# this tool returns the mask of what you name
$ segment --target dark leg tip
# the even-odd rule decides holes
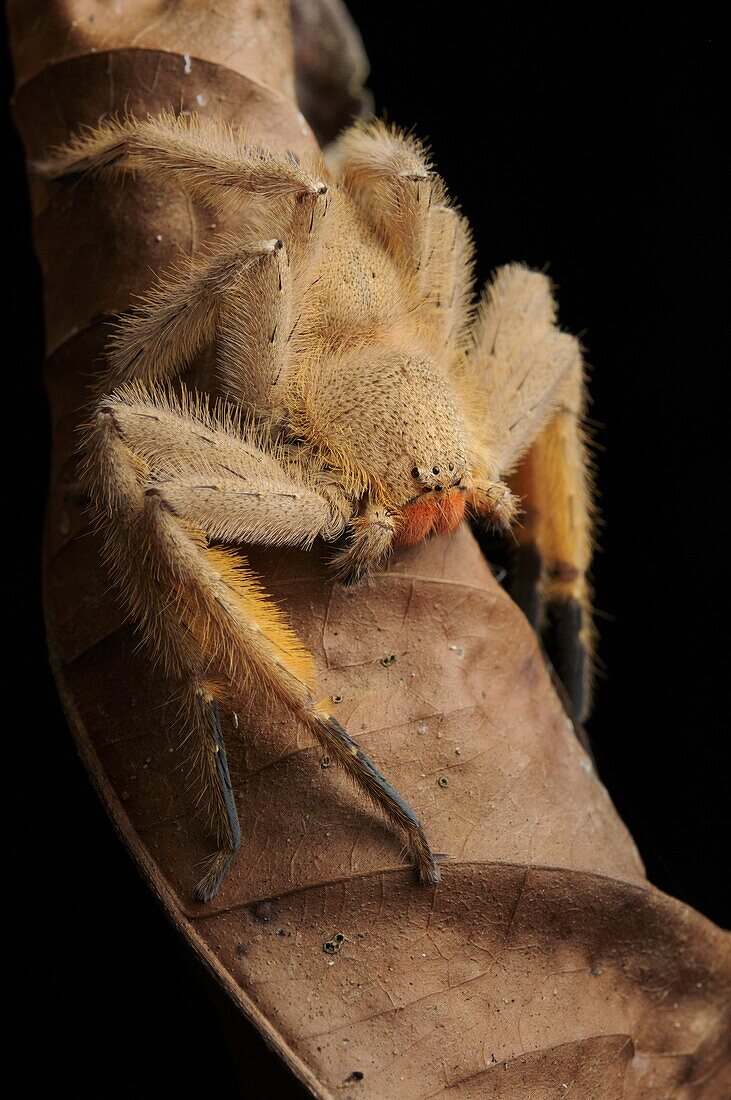
[[[347,570],[338,574],[338,581],[343,587],[350,588],[357,587],[362,580],[366,572],[364,567],[359,566]]]
[[[569,696],[574,714],[579,722],[585,721],[589,700],[589,668],[587,652],[582,638],[585,622],[583,607],[575,599],[553,600],[549,607],[546,643],[549,656]]]
[[[194,892],[195,899],[199,902],[205,904],[210,902],[218,892],[229,866],[235,855],[235,850],[217,851],[210,859],[205,873],[196,886]]]
[[[542,564],[540,555],[534,543],[529,542],[521,545],[514,553],[508,575],[508,591],[534,628],[538,627],[542,612],[540,587]]]
[[[218,891],[220,884],[213,887],[199,883],[194,890],[194,896],[196,901],[202,904],[207,904],[213,899]]]
[[[418,868],[419,880],[422,885],[439,885],[442,881],[442,876],[438,861],[444,861],[444,856],[431,855],[429,859],[425,862],[420,863]]]

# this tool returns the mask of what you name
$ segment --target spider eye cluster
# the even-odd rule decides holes
[[[455,460],[444,463],[437,463],[433,465],[415,466],[411,469],[411,476],[413,480],[417,481],[424,492],[436,491],[440,492],[459,485],[465,472],[465,462],[461,460]]]

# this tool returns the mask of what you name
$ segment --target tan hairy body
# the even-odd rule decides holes
[[[540,562],[529,596],[534,621],[542,618],[544,598],[562,615],[570,650],[568,682],[580,711],[586,706],[591,635],[586,578],[590,548],[588,483],[580,423],[583,400],[582,361],[576,340],[559,331],[548,279],[518,266],[501,269],[477,310],[472,310],[471,248],[468,230],[419,144],[379,124],[356,127],[341,138],[329,164],[275,156],[221,125],[162,116],[146,121],[109,122],[60,151],[43,170],[58,177],[89,170],[142,170],[165,186],[178,186],[217,211],[236,214],[242,229],[176,272],[167,274],[134,313],[123,319],[110,353],[109,378],[84,435],[84,479],[104,527],[107,557],[132,617],[169,673],[181,680],[188,723],[197,734],[207,800],[219,848],[197,890],[202,901],[214,894],[238,844],[238,826],[222,740],[220,708],[234,709],[250,690],[268,695],[274,707],[287,707],[403,833],[422,881],[439,881],[439,867],[416,815],[323,705],[315,702],[312,663],[294,633],[228,545],[310,545],[317,537],[339,544],[332,561],[342,581],[354,583],[397,546],[454,529],[467,513],[506,526],[516,518],[517,502],[504,479],[514,475],[530,520],[519,539]],[[181,372],[207,344],[216,344],[216,405],[211,406],[178,383]]]

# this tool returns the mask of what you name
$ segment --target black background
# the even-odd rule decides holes
[[[727,646],[729,554],[726,274],[728,247],[721,181],[720,46],[712,23],[671,27],[663,37],[642,34],[629,18],[581,25],[531,23],[522,7],[507,21],[477,19],[488,7],[458,1],[414,23],[408,15],[427,6],[360,2],[350,4],[368,47],[377,110],[430,140],[438,167],[474,226],[482,281],[496,265],[515,259],[548,269],[560,287],[561,323],[583,336],[592,370],[593,418],[600,423],[599,485],[604,522],[595,572],[603,671],[589,728],[601,775],[643,853],[652,882],[719,922],[727,922]],[[7,579],[11,630],[24,629],[18,676],[22,721],[5,725],[12,767],[19,767],[23,801],[5,836],[6,849],[21,855],[22,876],[13,872],[12,906],[25,985],[33,992],[27,1027],[45,1052],[38,1064],[59,1081],[74,1081],[76,1097],[121,1090],[140,1096],[182,1088],[234,1088],[214,1005],[117,841],[76,759],[47,671],[38,590],[40,530],[47,454],[46,411],[40,380],[42,349],[39,277],[31,249],[21,150],[12,133],[7,254],[10,310],[6,326],[6,409],[28,409],[21,477],[17,456],[9,455],[5,518],[20,527],[20,552]],[[258,1095],[285,1095],[271,1077]]]

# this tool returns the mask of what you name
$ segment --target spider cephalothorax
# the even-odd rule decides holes
[[[239,220],[239,229],[161,280],[120,325],[109,352],[109,378],[84,434],[83,476],[104,529],[106,557],[133,619],[168,672],[181,681],[187,718],[197,732],[218,848],[197,891],[201,901],[213,896],[239,843],[237,811],[223,744],[219,707],[235,708],[253,684],[290,711],[404,834],[422,882],[438,882],[439,869],[417,816],[323,705],[313,702],[313,661],[236,554],[219,544],[310,545],[317,537],[336,544],[332,563],[342,581],[355,582],[396,547],[453,530],[467,514],[507,526],[516,515],[516,498],[502,479],[511,475],[527,507],[518,538],[518,593],[535,624],[548,612],[558,620],[566,647],[562,673],[579,712],[586,706],[591,635],[586,577],[590,554],[589,503],[580,420],[583,398],[582,364],[577,342],[557,329],[549,280],[518,265],[501,269],[476,310],[472,308],[470,233],[419,143],[378,123],[356,126],[339,140],[329,166],[267,151],[221,124],[166,115],[144,121],[110,121],[76,139],[42,169],[59,178],[86,170],[137,170]],[[181,374],[208,344],[216,345],[216,370],[201,392],[185,388]]]

